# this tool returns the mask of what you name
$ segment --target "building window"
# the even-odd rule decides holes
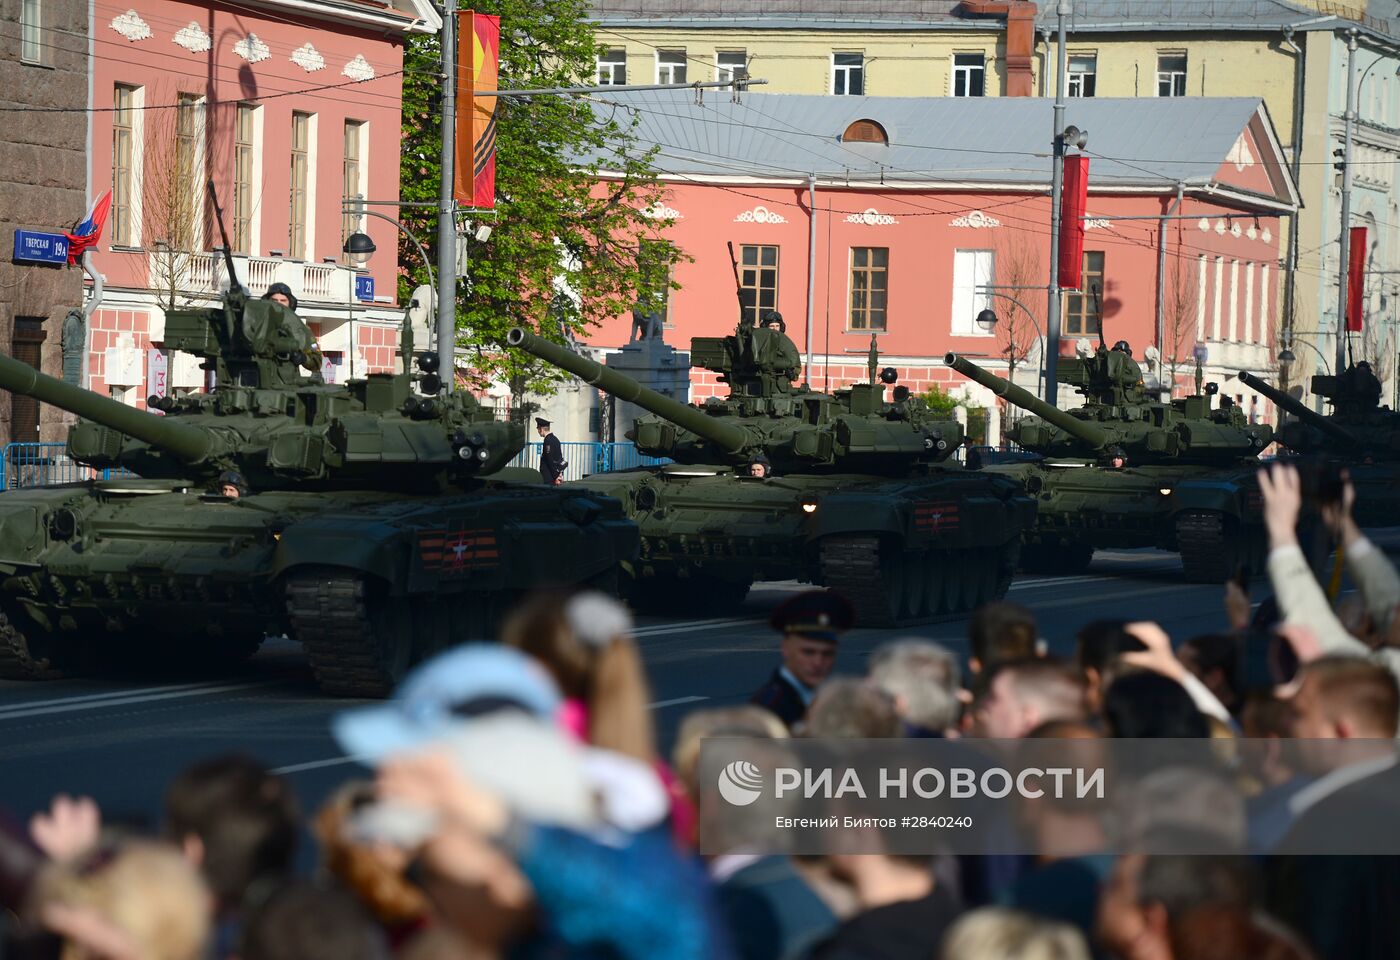
[[[1157,96],[1162,97],[1182,97],[1186,95],[1186,83],[1187,57],[1185,53],[1165,53],[1158,56],[1157,75]]]
[[[626,72],[626,51],[622,49],[611,49],[599,55],[597,59],[597,84],[602,85],[623,85],[627,83]]]
[[[719,51],[716,55],[716,82],[726,82],[736,79],[748,79],[748,70],[745,50],[736,51]]]
[[[112,161],[113,195],[110,213],[112,222],[112,243],[117,246],[131,246],[134,241],[133,215],[135,134],[134,125],[137,88],[120,84],[115,86],[113,118],[113,150]]]
[[[1096,75],[1096,55],[1079,55],[1068,57],[1068,75],[1067,96],[1072,97],[1095,97]]]
[[[954,261],[952,301],[951,334],[959,336],[991,336],[993,332],[976,323],[976,317],[983,310],[991,307],[991,296],[984,288],[994,285],[995,253],[991,250],[954,250]]]
[[[664,279],[664,283],[649,299],[639,300],[636,310],[639,316],[659,318],[663,326],[671,326],[671,285],[674,277],[673,250],[672,244],[664,240],[641,240],[638,249],[638,264],[640,272],[648,279]]]
[[[687,82],[686,69],[687,56],[684,50],[658,50],[656,56],[656,83],[661,84],[682,84]]]
[[[974,54],[954,54],[952,95],[956,97],[980,97],[984,95],[985,66],[985,56],[980,53]]]
[[[864,59],[861,53],[834,53],[832,71],[832,94],[837,95],[848,95],[857,96],[864,95]]]
[[[362,173],[361,146],[363,122],[348,120],[344,123],[343,150],[343,198],[365,199]],[[342,242],[359,229],[362,218],[358,213],[347,213],[343,216]]]
[[[779,246],[770,245],[744,245],[741,249],[741,317],[757,323],[764,313],[777,308],[778,292]]]
[[[235,252],[253,253],[252,227],[255,195],[254,172],[254,143],[255,109],[253,105],[239,103],[236,109],[234,148],[234,229],[232,242]]]
[[[310,135],[311,115],[294,111],[292,116],[291,145],[289,237],[288,253],[292,259],[307,260],[306,240],[309,172],[310,166]]]
[[[201,212],[199,181],[200,96],[196,94],[180,93],[177,98],[175,129],[176,152],[175,159],[175,202],[170,204],[172,217],[167,229],[168,241],[174,249],[192,251],[202,247]]]
[[[882,331],[886,329],[888,286],[888,248],[858,247],[851,250],[851,273],[848,329],[852,330],[871,331]]]
[[[21,61],[30,64],[42,64],[45,60],[42,38],[42,0],[22,0],[20,13],[21,25]]]
[[[1069,294],[1066,303],[1063,331],[1064,335],[1089,336],[1096,334],[1098,329],[1098,316],[1092,291],[1097,287],[1099,304],[1102,302],[1104,282],[1104,252],[1086,251],[1083,255],[1082,293]]]

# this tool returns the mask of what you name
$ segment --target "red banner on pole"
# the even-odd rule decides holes
[[[1059,286],[1063,289],[1081,290],[1088,178],[1089,158],[1081,154],[1072,154],[1064,157],[1059,250]]]
[[[1360,332],[1363,328],[1365,302],[1364,278],[1367,250],[1367,227],[1351,227],[1349,237],[1348,284],[1346,326],[1347,332]]]
[[[454,182],[454,196],[457,202],[470,208],[494,208],[496,145],[496,97],[477,97],[475,92],[483,90],[495,91],[498,87],[500,21],[498,16],[482,15],[469,11],[458,11],[458,37]]]

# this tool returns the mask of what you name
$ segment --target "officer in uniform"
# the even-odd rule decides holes
[[[551,422],[537,416],[536,420],[537,432],[543,439],[540,470],[544,483],[557,486],[562,483],[563,475],[567,465],[562,453],[562,447],[559,440],[551,431]]]
[[[774,611],[769,624],[783,636],[780,646],[781,662],[764,685],[750,697],[750,703],[770,710],[790,728],[803,718],[818,688],[830,675],[834,667],[839,635],[853,626],[855,617],[853,608],[845,598],[830,590],[811,590],[798,595],[785,602]]]

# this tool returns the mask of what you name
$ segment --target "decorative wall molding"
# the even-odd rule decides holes
[[[1208,232],[1211,228],[1211,223],[1210,219],[1206,217],[1201,217],[1198,222],[1198,227],[1201,232]]]
[[[1109,230],[1113,229],[1112,223],[1109,219],[1089,217],[1084,222],[1084,226],[1086,230]]]
[[[1238,238],[1242,235],[1243,231],[1238,222],[1231,223],[1230,232],[1232,237]]]
[[[202,53],[208,51],[212,45],[211,38],[196,21],[192,21],[175,33],[172,39],[178,45],[193,53]]]
[[[649,219],[664,219],[679,220],[684,219],[684,215],[676,209],[659,201],[639,210],[640,215]]]
[[[786,218],[780,214],[769,210],[763,205],[757,205],[751,209],[743,211],[735,217],[733,222],[740,223],[781,224],[788,222]]]
[[[356,82],[361,82],[373,79],[376,75],[374,69],[362,54],[358,54],[346,64],[341,74]]]
[[[1217,235],[1223,236],[1227,233],[1228,228],[1224,219],[1218,219],[1214,228]]]
[[[1245,232],[1246,237],[1251,240],[1255,240],[1258,235],[1258,231],[1252,223]]]
[[[881,214],[874,208],[869,208],[860,213],[851,213],[846,216],[844,222],[868,225],[893,225],[898,222],[892,215]]]
[[[135,42],[152,37],[152,31],[148,23],[141,18],[135,9],[129,9],[125,12],[115,17],[110,23],[110,27],[129,41]]]
[[[1253,166],[1256,161],[1242,133],[1227,155],[1226,161],[1234,164],[1237,172],[1242,172],[1247,168]]]
[[[326,64],[324,56],[317,51],[311,42],[307,42],[292,53],[289,60],[303,68],[306,72],[310,73],[324,68]]]
[[[985,214],[979,210],[974,210],[963,216],[950,220],[949,225],[953,227],[978,229],[999,227],[1002,223],[997,219]]]
[[[256,63],[268,59],[271,55],[268,45],[253,33],[249,33],[246,37],[234,44],[233,53],[251,63]]]
[[[1260,238],[1266,244],[1272,243],[1273,236],[1270,230],[1266,227],[1261,231]]]

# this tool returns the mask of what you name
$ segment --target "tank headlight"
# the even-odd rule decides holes
[[[487,448],[483,447],[477,450],[475,454],[477,460],[484,462],[488,460],[491,456],[490,452]]]
[[[803,498],[800,504],[802,511],[806,514],[811,514],[815,513],[818,507],[818,502],[816,498],[810,496]]]
[[[458,449],[457,454],[462,460],[472,460],[475,455],[475,451],[469,446],[464,445]]]
[[[1159,488],[1159,494],[1164,497],[1170,496],[1172,492],[1172,488],[1168,487]]]

